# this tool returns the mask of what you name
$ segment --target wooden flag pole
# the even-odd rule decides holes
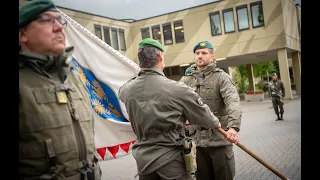
[[[257,160],[259,162],[270,170],[282,179],[285,180],[290,180],[286,177],[280,172],[267,163],[255,154],[250,150],[243,145],[242,145],[239,141],[236,145],[246,152],[251,156]],[[227,132],[220,128],[217,129],[217,130],[226,137],[227,136]]]

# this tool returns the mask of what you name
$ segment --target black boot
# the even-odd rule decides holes
[[[278,121],[282,119],[281,118],[280,119],[279,114],[277,114],[277,119],[274,121]]]
[[[280,119],[281,120],[285,120],[283,118],[283,114],[282,112]]]

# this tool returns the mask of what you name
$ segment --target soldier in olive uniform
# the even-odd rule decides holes
[[[283,106],[284,104],[283,99],[285,96],[285,89],[283,84],[282,81],[277,78],[277,74],[273,72],[272,77],[272,81],[270,81],[269,88],[269,97],[271,98],[274,110],[277,117],[276,121],[280,120],[284,120],[283,117],[284,110]],[[279,111],[280,108],[280,113]]]
[[[183,82],[194,90],[202,98],[204,103],[208,105],[213,113],[217,116],[223,129],[227,131],[227,138],[214,129],[201,126],[194,126],[189,128],[189,134],[194,134],[193,137],[197,147],[196,151],[197,169],[196,176],[197,180],[232,180],[235,174],[235,161],[232,143],[236,143],[239,141],[238,137],[238,133],[240,129],[242,111],[241,113],[240,100],[235,84],[227,73],[216,67],[215,57],[213,51],[213,46],[207,41],[201,41],[194,47],[193,51],[195,55],[195,64],[191,66],[191,74],[186,76],[182,77],[180,81]]]
[[[193,90],[182,83],[168,79],[163,73],[164,65],[163,47],[158,41],[148,38],[146,38],[139,43],[138,57],[141,70],[137,76],[124,84],[119,90],[119,96],[121,100],[125,105],[129,115],[132,128],[137,137],[136,141],[132,148],[132,152],[137,164],[137,168],[140,180],[167,180],[171,179],[180,180],[192,180],[190,173],[186,171],[186,166],[183,155],[183,149],[185,134],[186,119],[189,119],[191,123],[214,129],[221,126],[216,116],[212,113],[207,105],[203,104],[202,99]]]
[[[63,26],[66,22],[60,15],[54,4],[49,0],[34,0],[25,3],[19,10],[19,126],[19,172],[20,180],[24,180],[31,179],[36,180],[47,179],[58,180],[62,179],[67,180],[101,180],[101,171],[95,153],[93,125],[93,116],[88,93],[76,75],[70,70],[71,55],[73,51],[73,47],[65,48],[65,35]]]

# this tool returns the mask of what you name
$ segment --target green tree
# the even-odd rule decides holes
[[[253,66],[253,72],[255,77],[261,77],[262,80],[263,78],[268,76],[270,74],[276,70],[273,62],[272,61],[268,61],[266,62],[255,64]]]
[[[248,74],[246,65],[241,65],[236,68],[235,79],[236,84],[238,88],[239,94],[241,94],[245,93],[248,87]]]

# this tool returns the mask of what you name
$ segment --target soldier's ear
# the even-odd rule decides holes
[[[211,56],[211,57],[212,62],[215,58],[214,54],[209,55]]]
[[[157,63],[161,63],[163,60],[162,52],[160,51],[158,51],[158,54],[157,54],[159,62]]]
[[[25,34],[25,29],[24,28],[20,28],[19,31],[19,44],[21,44],[21,42],[24,43],[28,42],[27,41],[27,36]]]

